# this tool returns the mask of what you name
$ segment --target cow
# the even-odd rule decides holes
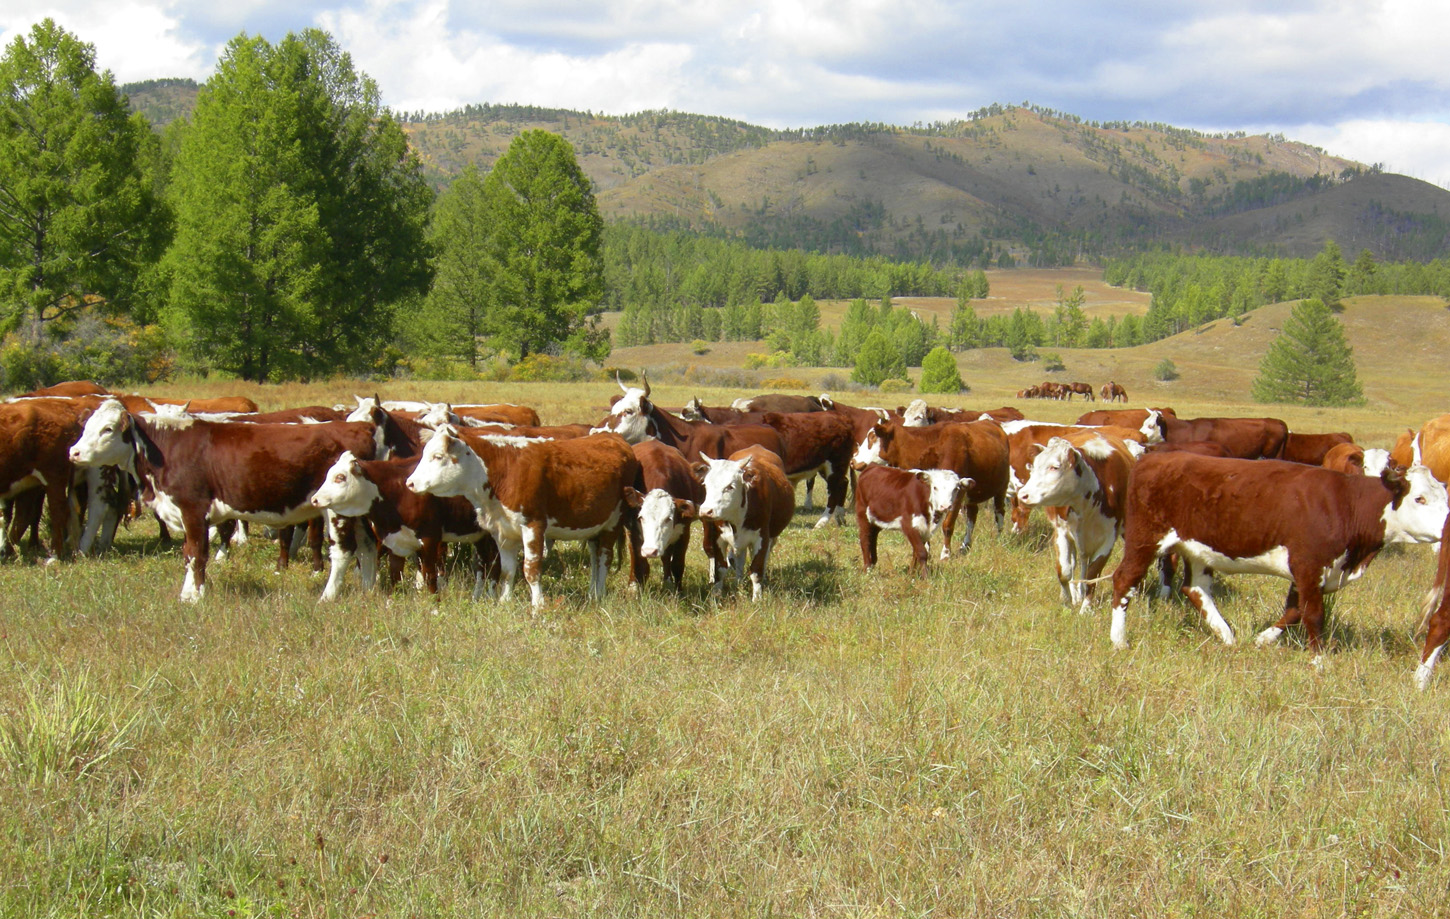
[[[1308,434],[1289,432],[1283,446],[1282,454],[1277,458],[1309,465],[1323,465],[1327,454],[1335,446],[1355,443],[1352,435],[1346,432],[1319,434]]]
[[[1101,400],[1104,402],[1128,402],[1128,397],[1124,387],[1114,381],[1110,381],[1101,387]]]
[[[1182,590],[1225,644],[1234,644],[1234,633],[1213,603],[1211,592],[1213,574],[1257,573],[1275,575],[1292,581],[1282,618],[1257,636],[1259,646],[1275,643],[1286,627],[1302,622],[1316,665],[1321,659],[1323,596],[1360,577],[1386,542],[1428,542],[1438,538],[1447,514],[1446,489],[1421,465],[1405,472],[1389,469],[1379,478],[1347,476],[1322,468],[1274,460],[1221,459],[1181,452],[1145,456],[1137,465],[1129,484],[1123,558],[1113,575],[1114,590],[1110,636],[1114,647],[1127,648],[1125,612],[1143,577],[1156,558],[1173,551],[1186,561],[1188,585]]]
[[[1390,454],[1401,466],[1420,462],[1429,468],[1434,476],[1442,482],[1450,482],[1450,413],[1427,420],[1417,432],[1410,431],[1400,437]]]
[[[966,423],[947,423],[913,429],[893,422],[880,422],[867,432],[853,458],[853,464],[860,470],[873,463],[911,469],[947,469],[973,481],[965,501],[967,522],[961,545],[962,552],[970,548],[980,504],[991,500],[999,534],[1004,522],[1006,496],[1010,482],[1009,445],[1001,426],[991,420]],[[948,559],[956,514],[948,514],[943,522],[944,542],[940,557]]]
[[[545,604],[540,572],[546,539],[586,541],[590,560],[590,597],[603,599],[611,556],[632,517],[623,492],[639,478],[639,463],[628,443],[609,432],[576,439],[550,440],[467,433],[465,429],[443,424],[426,443],[419,464],[406,481],[410,489],[443,497],[466,497],[475,506],[479,521],[498,544],[502,583],[499,600],[509,600],[522,551],[524,576],[530,590],[531,607],[536,612]],[[629,570],[631,582],[637,566],[632,561]]]
[[[1428,630],[1420,662],[1414,674],[1415,685],[1422,691],[1427,688],[1436,665],[1450,637],[1450,591],[1445,590],[1450,577],[1450,516],[1448,516],[1441,534],[1435,581],[1424,602],[1422,627]]]
[[[43,489],[50,518],[51,533],[50,558],[57,559],[66,557],[71,547],[80,542],[79,513],[72,490],[75,468],[68,455],[71,445],[82,433],[86,412],[67,400],[40,398],[0,404],[0,501],[13,499],[32,489]],[[11,551],[6,532],[10,527],[0,527],[0,555]]]
[[[1097,431],[1078,431],[1051,438],[1033,460],[1030,476],[1017,491],[1016,498],[1028,507],[1044,506],[1055,532],[1057,572],[1063,604],[1086,613],[1096,582],[1123,530],[1126,491],[1135,460],[1123,439]]]
[[[530,407],[505,403],[493,404],[464,404],[430,403],[427,408],[416,416],[416,420],[426,427],[435,429],[442,424],[452,424],[456,426],[477,426],[502,424],[539,426],[540,419],[536,411]]]
[[[421,424],[404,413],[386,409],[377,395],[373,397],[355,397],[356,407],[343,417],[345,421],[370,423],[375,425],[379,459],[416,457],[421,451],[422,442],[432,433]]]
[[[305,524],[322,513],[309,501],[338,456],[349,450],[358,457],[373,458],[375,429],[369,424],[339,422],[312,424],[238,424],[131,414],[119,400],[109,399],[91,414],[68,456],[80,466],[120,466],[140,480],[151,507],[169,528],[183,531],[185,575],[180,600],[194,603],[204,598],[210,523],[236,519],[277,527]],[[354,556],[357,537],[370,538],[346,522],[330,521],[333,537],[332,564],[322,600],[334,600]],[[365,554],[360,560],[363,585],[371,586],[374,573]]]
[[[902,531],[912,553],[909,570],[915,574],[924,571],[929,559],[931,534],[947,514],[955,514],[971,486],[971,479],[963,479],[951,470],[910,470],[878,465],[872,465],[859,473],[855,493],[857,523],[864,570],[869,570],[876,565],[878,536],[882,529]]]
[[[418,456],[373,460],[361,459],[345,451],[327,473],[324,482],[309,499],[314,507],[345,517],[366,517],[380,545],[389,551],[389,584],[397,585],[406,558],[417,557],[426,591],[436,596],[439,589],[439,572],[446,543],[464,543],[476,546],[473,599],[477,601],[484,591],[486,577],[497,578],[497,551],[492,538],[482,530],[473,504],[463,497],[445,498],[413,492],[405,483],[418,464]]]
[[[1353,443],[1342,443],[1334,446],[1327,451],[1321,465],[1325,468],[1346,474],[1359,475],[1365,475],[1365,449]]]
[[[761,446],[750,446],[722,459],[711,458],[702,453],[694,471],[704,486],[705,495],[698,508],[699,519],[719,526],[719,548],[730,561],[737,585],[744,581],[746,553],[750,553],[749,575],[752,601],[760,601],[766,580],[766,565],[775,542],[788,525],[795,511],[794,492],[778,455]],[[722,586],[712,558],[711,580],[717,590]]]
[[[637,522],[631,536],[639,541],[639,554],[643,562],[635,576],[637,582],[643,583],[648,577],[648,558],[661,559],[662,576],[679,590],[683,587],[683,574],[690,538],[691,522],[698,518],[698,507],[704,496],[704,485],[695,477],[691,465],[674,449],[653,439],[632,446],[640,465],[640,478],[633,486],[625,489],[626,502],[637,511]],[[713,523],[704,523],[704,547],[713,568],[723,568],[724,560],[718,549],[718,529]]]
[[[1021,420],[1025,417],[1022,412],[1014,407],[1008,406],[985,411],[959,410],[931,407],[922,399],[917,399],[904,408],[898,409],[899,420],[907,426],[920,427],[941,422],[964,422],[990,419],[1002,423],[1015,420]]]
[[[1137,429],[1113,425],[1063,425],[1026,420],[1004,424],[1003,429],[1008,438],[1010,467],[1009,471],[1010,531],[1018,536],[1027,532],[1032,507],[1022,502],[1018,496],[1018,489],[1028,480],[1035,456],[1052,438],[1084,433],[1100,433],[1125,442],[1126,448],[1135,459],[1145,450],[1144,442],[1147,438]]]
[[[764,424],[737,424],[725,425],[687,421],[655,405],[649,398],[650,386],[646,378],[644,387],[622,387],[624,394],[614,403],[611,413],[595,427],[618,434],[632,445],[652,436],[680,451],[681,455],[691,462],[701,453],[713,459],[724,458],[750,445],[761,445],[783,458],[787,451],[784,439],[776,429]]]
[[[1113,410],[1101,409],[1085,413],[1077,419],[1076,424],[1084,426],[1117,426],[1138,429],[1144,436],[1144,445],[1151,445],[1164,441],[1163,431],[1158,419],[1163,415],[1177,416],[1172,408],[1147,408],[1130,410]]]
[[[791,413],[818,412],[825,410],[820,397],[775,393],[769,393],[750,398],[737,399],[732,403],[731,408],[743,412],[768,412]]]
[[[1389,451],[1379,448],[1368,448],[1363,451],[1363,465],[1365,474],[1371,476],[1378,477],[1392,461]]]
[[[1209,417],[1185,420],[1161,412],[1157,419],[1163,440],[1176,443],[1202,441],[1218,443],[1233,456],[1242,459],[1280,459],[1288,435],[1287,425],[1281,420],[1273,418],[1227,418]]]
[[[107,389],[92,381],[67,381],[40,388],[20,395],[13,399],[45,397],[106,396],[112,394]]]

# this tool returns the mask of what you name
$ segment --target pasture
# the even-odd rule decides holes
[[[1130,651],[1110,649],[1105,597],[1084,617],[1060,606],[1041,513],[1021,539],[981,526],[973,549],[913,579],[901,535],[883,534],[879,569],[863,575],[854,525],[811,531],[816,515],[799,511],[772,561],[764,602],[708,596],[696,531],[682,597],[661,586],[657,566],[642,596],[624,595],[617,572],[605,603],[589,603],[582,548],[562,543],[544,564],[548,608],[470,602],[463,570],[436,603],[405,584],[390,595],[349,590],[329,605],[304,564],[273,575],[273,546],[257,540],[211,568],[206,600],[180,605],[180,550],[159,547],[153,523],[133,524],[107,558],[48,565],[0,562],[4,674],[0,679],[0,731],[8,772],[0,791],[0,915],[271,916],[1081,916],[1427,915],[1440,913],[1450,878],[1446,790],[1450,761],[1444,672],[1424,694],[1413,690],[1419,599],[1434,571],[1427,548],[1388,548],[1362,579],[1332,600],[1325,669],[1312,669],[1297,629],[1269,651],[1247,640],[1279,616],[1287,582],[1252,576],[1220,581],[1220,607],[1242,644],[1224,648],[1182,600],[1136,602],[1129,612]],[[549,423],[600,418],[613,384],[475,384],[391,386],[382,395],[527,402]],[[1427,412],[1414,407],[1271,412],[1306,430],[1349,430],[1374,447]],[[265,389],[212,383],[158,388],[158,394],[248,394],[267,407],[348,400],[350,383]],[[656,384],[655,401],[728,403],[735,392]],[[1261,414],[1259,407],[1198,402],[1172,395],[1180,414]],[[1070,421],[1080,404],[1024,403],[1030,417]],[[961,403],[988,408],[1003,402],[1007,383],[981,385]]]

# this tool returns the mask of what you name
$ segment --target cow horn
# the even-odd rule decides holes
[[[651,389],[648,377],[647,372],[643,372],[643,379],[644,385],[643,390],[644,398],[647,399],[650,397]]]
[[[619,371],[617,369],[616,374],[616,381],[620,388],[623,393],[628,394],[629,390],[622,382],[621,376]]]

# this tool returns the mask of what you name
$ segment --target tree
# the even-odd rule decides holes
[[[477,257],[488,229],[483,203],[482,180],[473,164],[469,164],[437,202],[428,230],[428,238],[434,252],[434,280],[425,300],[420,318],[426,350],[447,358],[462,361],[476,372],[481,353],[481,339],[486,333],[486,305],[488,301],[489,280]],[[635,337],[648,332],[638,328],[638,309],[632,306],[624,311],[628,322],[622,321],[617,333],[633,345]]]
[[[1079,347],[1086,331],[1088,322],[1083,310],[1085,299],[1085,291],[1081,284],[1076,286],[1071,293],[1065,293],[1062,285],[1057,285],[1058,300],[1054,315],[1058,324],[1060,335],[1060,344],[1067,347]]]
[[[93,48],[47,19],[11,42],[0,59],[0,331],[8,331],[28,317],[38,338],[42,325],[96,302],[110,312],[128,312],[134,304],[142,276],[163,249],[170,226],[145,173],[160,146],[141,115],[131,115],[109,72],[95,73]]]
[[[431,194],[399,125],[380,104],[376,84],[353,70],[351,61],[325,32],[309,30],[288,36],[277,45],[243,35],[230,42],[214,74],[201,91],[175,167],[172,194],[177,214],[177,233],[166,260],[171,276],[171,319],[200,358],[218,368],[258,381],[367,369],[391,339],[393,309],[425,292],[430,278],[425,232]]]
[[[956,362],[949,350],[942,346],[937,346],[923,359],[921,380],[919,389],[921,393],[940,393],[955,394],[961,392],[964,387]]]
[[[1345,339],[1342,325],[1322,301],[1310,298],[1295,306],[1288,320],[1261,362],[1259,375],[1253,385],[1252,393],[1255,401],[1278,403],[1293,402],[1316,406],[1345,405],[1363,401],[1351,348]]]
[[[587,315],[601,304],[604,292],[603,263],[601,248],[603,224],[589,181],[576,161],[572,147],[561,136],[542,130],[527,130],[517,136],[483,181],[484,210],[490,227],[480,258],[490,284],[488,327],[496,341],[522,358],[543,348],[566,342],[583,326]],[[760,338],[759,303],[746,334],[752,339]]]
[[[881,329],[873,329],[866,337],[857,354],[851,376],[852,381],[878,387],[885,379],[907,379],[905,364],[889,338]]]
[[[1319,300],[1332,309],[1338,309],[1344,281],[1348,270],[1340,249],[1331,239],[1311,262],[1305,287],[1305,297]]]

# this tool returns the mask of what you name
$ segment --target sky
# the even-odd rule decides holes
[[[98,67],[111,70],[119,83],[169,76],[205,80],[229,39],[244,31],[274,40],[306,27],[324,28],[379,85],[386,104],[399,111],[442,111],[472,103],[522,103],[614,114],[661,108],[733,118],[777,128],[864,121],[905,125],[958,118],[989,104],[1027,101],[1088,119],[1160,122],[1200,130],[1280,133],[1346,157],[1450,187],[1450,21],[1440,0],[1141,0],[1088,4],[1059,0],[574,0],[29,0],[6,0],[0,10],[0,41],[7,45],[47,15],[95,47]]]

